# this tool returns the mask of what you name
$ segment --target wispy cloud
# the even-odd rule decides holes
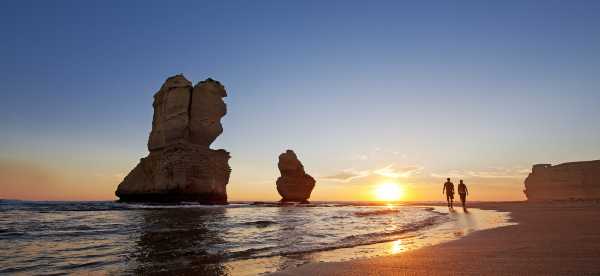
[[[370,159],[368,158],[370,157],[366,154],[357,154],[353,156],[352,156],[351,160],[360,160],[362,161]]]
[[[361,171],[356,170],[352,169],[347,169],[332,175],[320,177],[320,179],[341,182],[349,182],[355,179],[365,177],[370,175],[370,171],[367,170]]]
[[[122,172],[110,173],[101,173],[99,172],[94,174],[94,176],[98,178],[108,179],[119,182],[123,180],[125,178],[126,174]]]
[[[524,178],[530,171],[529,169],[521,168],[510,168],[496,167],[492,167],[487,169],[481,170],[452,170],[445,173],[431,173],[432,177],[440,178],[451,177],[458,178],[462,177],[485,178]]]
[[[423,167],[419,166],[410,166],[395,168],[395,164],[391,164],[387,166],[373,171],[373,173],[382,176],[392,178],[405,178],[415,176],[419,174],[420,174],[423,169]]]
[[[400,159],[406,159],[408,154],[391,149],[387,149],[379,147],[374,148],[361,152],[357,152],[351,155],[350,156],[350,160],[359,161],[364,161],[368,160],[373,161],[378,161],[389,160],[393,162],[392,160],[400,161]]]
[[[365,170],[347,169],[337,173],[331,175],[319,177],[319,179],[323,180],[327,180],[341,182],[349,182],[353,180],[370,176],[375,176],[391,178],[406,178],[415,176],[419,175],[422,171],[424,167],[418,166],[410,166],[398,167],[394,164],[391,164],[382,168],[378,168],[369,170]]]

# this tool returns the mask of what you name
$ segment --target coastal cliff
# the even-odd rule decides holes
[[[183,75],[177,75],[167,79],[160,89],[154,96],[154,112],[151,132],[148,141],[149,156],[141,159],[139,163],[124,179],[119,185],[115,193],[121,201],[168,202],[191,201],[206,204],[227,204],[226,186],[229,180],[231,170],[228,164],[230,156],[227,151],[210,149],[210,145],[223,131],[220,120],[226,113],[226,105],[222,99],[228,95],[222,84],[210,78],[193,86]]]
[[[532,171],[525,180],[525,193],[529,201],[563,200],[572,199],[600,199],[600,160],[591,161],[571,162],[552,166],[551,164],[537,164],[533,166]]]

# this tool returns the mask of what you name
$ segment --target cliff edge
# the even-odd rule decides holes
[[[537,164],[533,166],[532,171],[525,180],[525,188],[524,193],[526,194],[528,201],[564,200],[573,199],[600,199],[600,160],[592,161],[570,162],[557,165],[545,164]]]

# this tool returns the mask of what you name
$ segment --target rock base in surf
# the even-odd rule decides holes
[[[281,173],[281,177],[278,178],[276,182],[277,190],[282,197],[281,202],[307,202],[316,183],[315,179],[306,173],[302,164],[298,159],[295,153],[291,150],[288,150],[279,156],[279,160],[278,167]]]
[[[149,155],[141,159],[139,163],[125,178],[119,185],[115,193],[123,202],[151,202],[172,203],[186,201],[208,204],[227,204],[226,186],[229,180],[231,170],[228,164],[230,156],[227,151],[209,149],[210,144],[223,132],[220,120],[226,113],[226,106],[222,98],[227,96],[225,89],[218,81],[208,79],[192,87],[191,83],[181,75],[168,78],[154,97],[154,114],[152,128],[148,142]]]

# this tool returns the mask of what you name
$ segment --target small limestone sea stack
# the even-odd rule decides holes
[[[280,155],[279,157],[278,167],[280,171],[281,175],[276,182],[278,192],[282,197],[281,202],[301,202],[306,203],[310,197],[310,195],[315,185],[315,179],[306,173],[302,164],[298,159],[297,155],[292,150],[288,150]]]
[[[228,164],[230,157],[228,151],[210,149],[210,145],[223,131],[220,120],[226,113],[226,105],[223,100],[227,95],[223,84],[209,78],[194,85],[182,75],[177,75],[167,79],[160,89],[154,96],[154,112],[151,132],[148,141],[149,156],[141,159],[139,163],[125,178],[119,185],[115,193],[123,202],[175,202],[188,201],[206,204],[227,204],[226,186],[229,180],[231,170]]]

